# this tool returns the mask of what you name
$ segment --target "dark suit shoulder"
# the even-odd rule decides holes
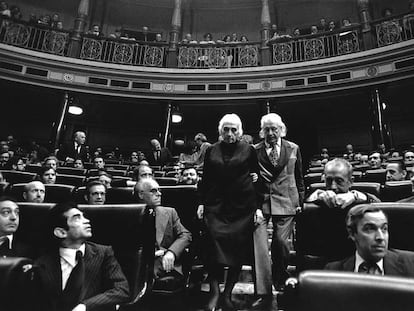
[[[333,261],[335,262],[330,262],[325,265],[324,270],[333,270],[340,271],[342,266],[343,266],[343,261]]]
[[[264,143],[263,141],[262,141],[258,143],[253,145],[253,147],[257,150],[263,147]]]

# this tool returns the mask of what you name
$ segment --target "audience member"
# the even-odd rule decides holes
[[[405,165],[403,161],[400,161],[396,162],[388,163],[386,167],[386,180],[389,181],[401,181],[406,179],[406,177],[407,173]]]
[[[336,25],[335,21],[331,20],[328,25],[328,31],[332,31],[331,32],[336,30]]]
[[[42,290],[46,301],[43,310],[98,310],[115,309],[116,305],[129,300],[129,290],[128,283],[113,253],[112,247],[96,244],[88,241],[92,236],[92,228],[90,222],[74,203],[61,203],[55,205],[49,212],[49,218],[50,234],[56,241],[55,245],[49,247],[48,251],[36,261],[43,286]]]
[[[179,182],[180,184],[189,185],[197,185],[199,181],[199,178],[197,170],[193,167],[188,167],[183,169],[180,175],[180,179]]]
[[[45,198],[45,188],[44,184],[40,181],[33,181],[28,183],[27,183],[24,188],[23,197],[26,202],[37,203],[43,203]]]
[[[86,187],[85,202],[86,200],[87,204],[94,205],[104,205],[106,200],[106,187],[102,182],[98,181],[89,181]]]
[[[180,153],[178,161],[179,161],[179,163],[184,165],[187,163],[193,164],[196,160],[198,155],[196,151],[197,145],[196,141],[190,140],[185,143],[182,153]]]
[[[12,170],[19,171],[25,171],[26,163],[25,165],[24,159],[18,156],[13,156],[9,161],[10,166]]]
[[[75,168],[84,169],[84,165],[82,159],[76,159],[73,163],[73,167]]]
[[[95,24],[94,24],[91,29],[87,32],[87,34],[95,37],[99,39],[99,38],[103,38],[104,36],[105,35],[101,32],[100,27],[99,25]]]
[[[38,180],[39,180],[45,184],[55,184],[56,182],[56,171],[52,168],[44,166],[43,165],[38,174]]]
[[[323,18],[320,18],[318,26],[318,30],[321,32],[324,32],[328,30],[328,26],[326,22],[326,19],[322,17]]]
[[[93,159],[93,164],[95,169],[103,171],[105,170],[105,162],[102,156],[98,156]]]
[[[162,148],[160,143],[157,139],[153,139],[150,141],[152,149],[151,152],[148,153],[147,158],[150,164],[151,165],[155,165],[164,166],[170,164],[172,160],[172,156],[168,148],[164,147],[163,146]]]
[[[183,39],[181,43],[186,44],[197,44],[197,41],[193,39],[191,33],[187,33]]]
[[[344,28],[352,26],[351,22],[349,18],[343,18],[342,20],[342,24],[341,28]]]
[[[335,158],[326,164],[324,170],[326,190],[318,189],[309,196],[306,201],[318,204],[323,204],[330,208],[339,208],[344,209],[356,204],[365,203],[380,202],[380,200],[375,196],[371,194],[362,192],[355,190],[351,190],[353,179],[352,175],[353,171],[352,165],[347,160],[339,158]]]
[[[153,178],[153,172],[152,168],[147,165],[139,165],[134,171],[134,178],[137,182],[138,181],[143,178]]]
[[[404,154],[404,160],[405,162],[409,162],[414,161],[414,152],[412,151],[406,151]]]
[[[11,15],[11,12],[9,8],[7,3],[3,1],[1,2],[0,3],[0,15],[4,17],[9,17],[10,19]]]
[[[205,155],[207,148],[212,145],[207,141],[207,139],[206,135],[202,133],[199,133],[195,135],[194,139],[197,145],[197,157],[195,163],[196,168],[203,168],[204,161]]]
[[[392,249],[388,249],[389,233],[388,229],[389,225],[387,216],[382,210],[371,205],[357,205],[349,210],[346,217],[346,226],[350,238],[355,244],[356,251],[354,255],[343,260],[329,263],[326,265],[325,269],[330,270],[355,272],[379,275],[386,275],[406,277],[414,277],[414,253],[406,251],[401,251]]]
[[[369,159],[368,155],[363,154],[362,156],[361,154],[360,164],[369,164]]]
[[[14,235],[19,227],[19,208],[16,202],[11,198],[3,196],[4,197],[0,197],[0,257],[26,257],[33,258],[33,252],[30,247],[19,240],[19,238]]]
[[[161,206],[161,191],[157,182],[151,178],[143,178],[135,186],[134,191],[142,202],[146,204],[148,209],[154,210],[155,216],[155,222],[156,234],[155,251],[154,274],[156,279],[153,287],[157,287],[157,280],[168,275],[174,277],[174,282],[179,286],[183,286],[184,282],[181,258],[186,247],[188,247],[191,241],[191,233],[182,225],[179,217],[174,208]]]
[[[329,153],[327,148],[322,148],[321,151],[320,158],[323,159],[329,159]]]
[[[318,27],[316,25],[312,25],[310,28],[310,34],[313,35],[317,34],[318,32]]]
[[[199,42],[201,43],[199,44],[214,44],[213,38],[211,33],[206,33],[205,35],[204,33],[203,40]]]
[[[58,160],[55,156],[48,156],[48,157],[44,159],[44,161],[43,165],[46,167],[53,168],[56,172],[56,170],[58,166],[59,161]]]
[[[300,28],[296,28],[298,27],[294,28],[293,33],[292,32],[293,37],[297,37],[301,35],[301,33]]]
[[[373,169],[377,169],[381,168],[382,163],[382,159],[380,153],[378,152],[373,152],[369,157],[369,164],[372,170]]]
[[[10,155],[8,151],[2,151],[0,154],[0,168],[3,169],[9,169],[10,167],[10,162],[9,164],[10,156]]]
[[[112,184],[112,176],[106,172],[104,171],[99,171],[98,176],[99,176],[98,179],[104,186],[105,184],[106,189],[108,189],[112,187],[111,182]]]
[[[129,159],[131,163],[138,163],[139,161],[138,157],[138,153],[135,151],[133,151],[130,156],[130,159]]]

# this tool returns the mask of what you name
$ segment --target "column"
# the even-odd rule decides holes
[[[74,27],[70,40],[69,52],[69,56],[78,58],[80,54],[80,51],[82,43],[82,39],[81,35],[84,31],[86,23],[86,19],[88,15],[89,10],[90,2],[89,0],[80,0],[77,16],[75,20]]]
[[[388,129],[387,131],[388,125],[387,127],[386,121],[385,110],[383,105],[383,101],[381,98],[381,94],[380,89],[376,88],[371,92],[372,108],[374,120],[372,127],[373,131],[373,137],[374,149],[380,144],[385,144],[386,148],[390,148],[390,137]]]
[[[166,147],[167,147],[168,137],[170,135],[171,119],[172,106],[170,103],[168,104],[166,128],[165,131],[164,142],[163,146]]]
[[[271,54],[270,52],[271,50],[267,43],[270,38],[269,37],[271,21],[270,16],[269,4],[268,0],[262,0],[261,24],[261,48],[260,46],[261,54],[261,61],[262,65],[266,66],[271,64]]]
[[[169,44],[167,62],[167,66],[170,67],[177,67],[177,45],[179,40],[179,36],[181,28],[182,23],[181,8],[182,1],[180,0],[175,0],[174,3],[174,9],[172,17],[170,37]]]
[[[69,107],[69,96],[68,92],[64,92],[62,100],[62,107],[58,122],[57,122],[55,135],[54,138],[54,146],[55,150],[59,148],[61,138],[63,130],[63,126],[65,119],[65,117],[68,111]]]
[[[364,43],[364,45],[366,49],[370,49],[374,47],[373,42],[373,38],[372,38],[370,22],[371,22],[371,17],[369,11],[370,0],[358,0],[358,7],[359,13],[360,23],[362,27],[362,36]]]

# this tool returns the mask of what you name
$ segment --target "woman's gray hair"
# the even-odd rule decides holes
[[[238,130],[238,140],[243,134],[242,123],[240,118],[237,114],[231,113],[233,114],[227,114],[223,116],[219,123],[218,128],[218,132],[220,136],[221,136],[224,124],[227,123],[232,123],[236,125]]]
[[[275,113],[270,113],[263,116],[262,116],[260,124],[261,124],[261,129],[259,133],[260,137],[260,138],[264,138],[263,128],[265,123],[270,122],[275,123],[279,128],[280,126],[281,137],[285,137],[287,133],[287,128],[285,124],[279,115]]]

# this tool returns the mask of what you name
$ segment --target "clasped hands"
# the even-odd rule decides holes
[[[357,191],[349,191],[345,193],[338,193],[338,194],[331,190],[317,190],[316,197],[317,195],[317,200],[324,202],[328,207],[333,208],[345,208],[349,206],[354,203],[359,203],[366,200],[366,196],[362,193]]]
[[[162,257],[162,264],[163,268],[166,272],[170,272],[172,271],[174,267],[175,257],[174,253],[168,250],[159,249],[161,250],[155,250],[155,257]]]

